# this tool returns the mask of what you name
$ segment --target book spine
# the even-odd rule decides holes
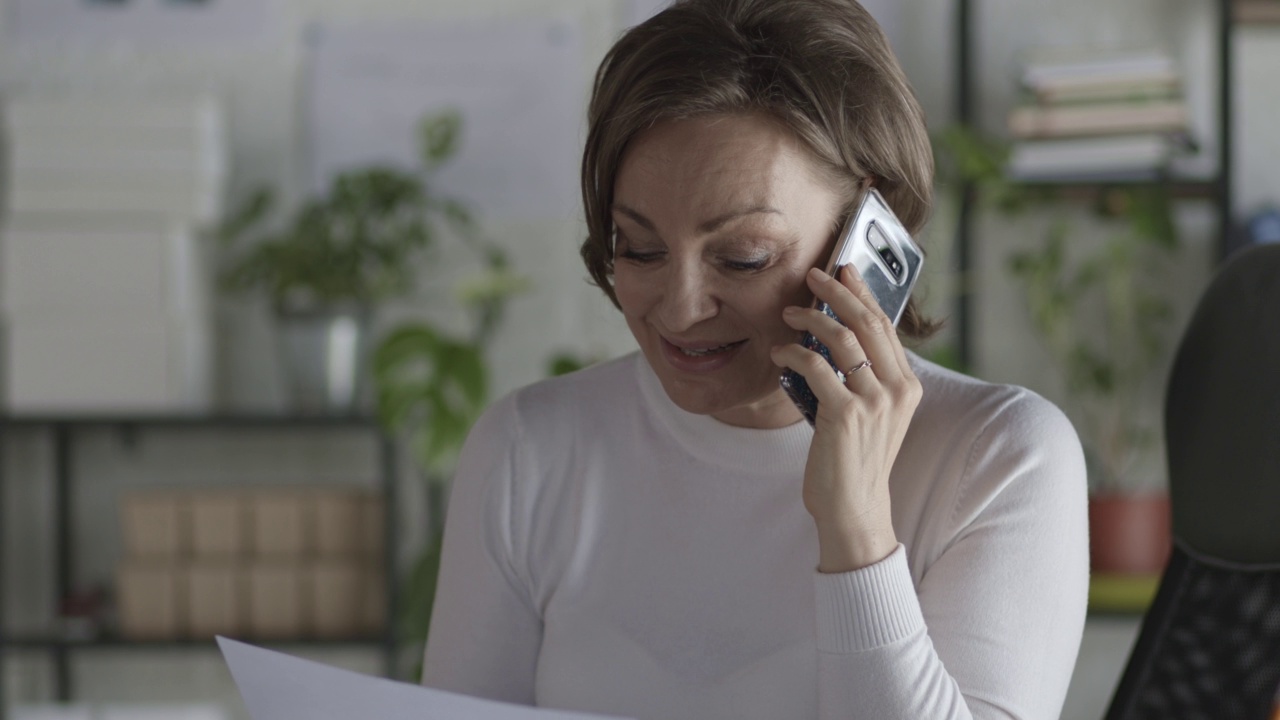
[[[1016,137],[1026,138],[1113,133],[1180,130],[1185,128],[1187,121],[1186,107],[1180,103],[1151,104],[1083,107],[1062,107],[1054,108],[1024,107],[1015,109],[1009,116],[1008,127]]]

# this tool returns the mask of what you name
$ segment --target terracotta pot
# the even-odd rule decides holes
[[[1162,572],[1168,560],[1172,544],[1170,508],[1168,496],[1164,494],[1108,494],[1091,497],[1089,502],[1090,548],[1091,567],[1094,572],[1113,574],[1157,574]]]

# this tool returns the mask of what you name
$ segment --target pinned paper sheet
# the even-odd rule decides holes
[[[572,216],[578,206],[578,163],[585,120],[585,94],[589,79],[584,69],[580,28],[570,19],[317,25],[310,32],[309,124],[313,190],[324,191],[337,173],[377,163],[412,169],[418,163],[418,124],[427,115],[450,109],[461,111],[463,124],[460,151],[437,176],[437,189],[465,201],[482,216],[527,219],[559,219]]]
[[[255,720],[362,720],[369,717],[384,720],[619,720],[604,716],[527,707],[475,698],[360,674],[220,637],[218,642],[251,717]]]

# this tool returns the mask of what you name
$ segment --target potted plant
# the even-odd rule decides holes
[[[983,196],[1006,217],[1036,209],[1056,215],[1040,238],[1009,256],[1007,267],[1023,288],[1031,322],[1044,344],[1066,391],[1064,406],[1078,428],[1089,465],[1091,558],[1095,572],[1146,575],[1162,570],[1170,545],[1168,500],[1161,483],[1134,476],[1138,461],[1153,447],[1158,435],[1151,383],[1167,357],[1171,311],[1167,271],[1179,247],[1167,188],[1159,183],[1119,185],[1097,189],[1092,210],[1106,231],[1098,237],[1075,233],[1064,212],[1063,192],[1051,186],[1031,186],[1008,182],[1004,172],[1007,148],[963,130],[952,130],[944,138],[945,155],[957,173],[976,184]]]
[[[229,291],[262,293],[269,299],[275,319],[280,356],[294,409],[305,412],[353,413],[360,396],[371,315],[379,303],[411,291],[419,262],[442,229],[470,227],[469,217],[460,203],[436,194],[429,182],[433,173],[452,156],[461,120],[456,112],[447,112],[426,118],[421,125],[421,167],[412,172],[389,167],[367,167],[338,175],[324,194],[303,203],[281,230],[264,229],[264,221],[276,205],[271,190],[258,190],[221,225],[218,234],[230,258],[221,273],[222,286]]]

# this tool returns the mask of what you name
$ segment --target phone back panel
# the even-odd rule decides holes
[[[858,209],[844,228],[826,268],[828,274],[836,278],[841,267],[851,265],[856,269],[885,313],[896,326],[900,320],[923,265],[923,253],[876,189],[868,189]],[[780,383],[811,425],[815,420],[818,402],[807,382],[800,374],[788,369],[783,372]],[[802,346],[823,356],[836,373],[840,372],[827,347],[807,332],[801,340]],[[814,307],[840,322],[844,323],[827,303],[816,301]]]

